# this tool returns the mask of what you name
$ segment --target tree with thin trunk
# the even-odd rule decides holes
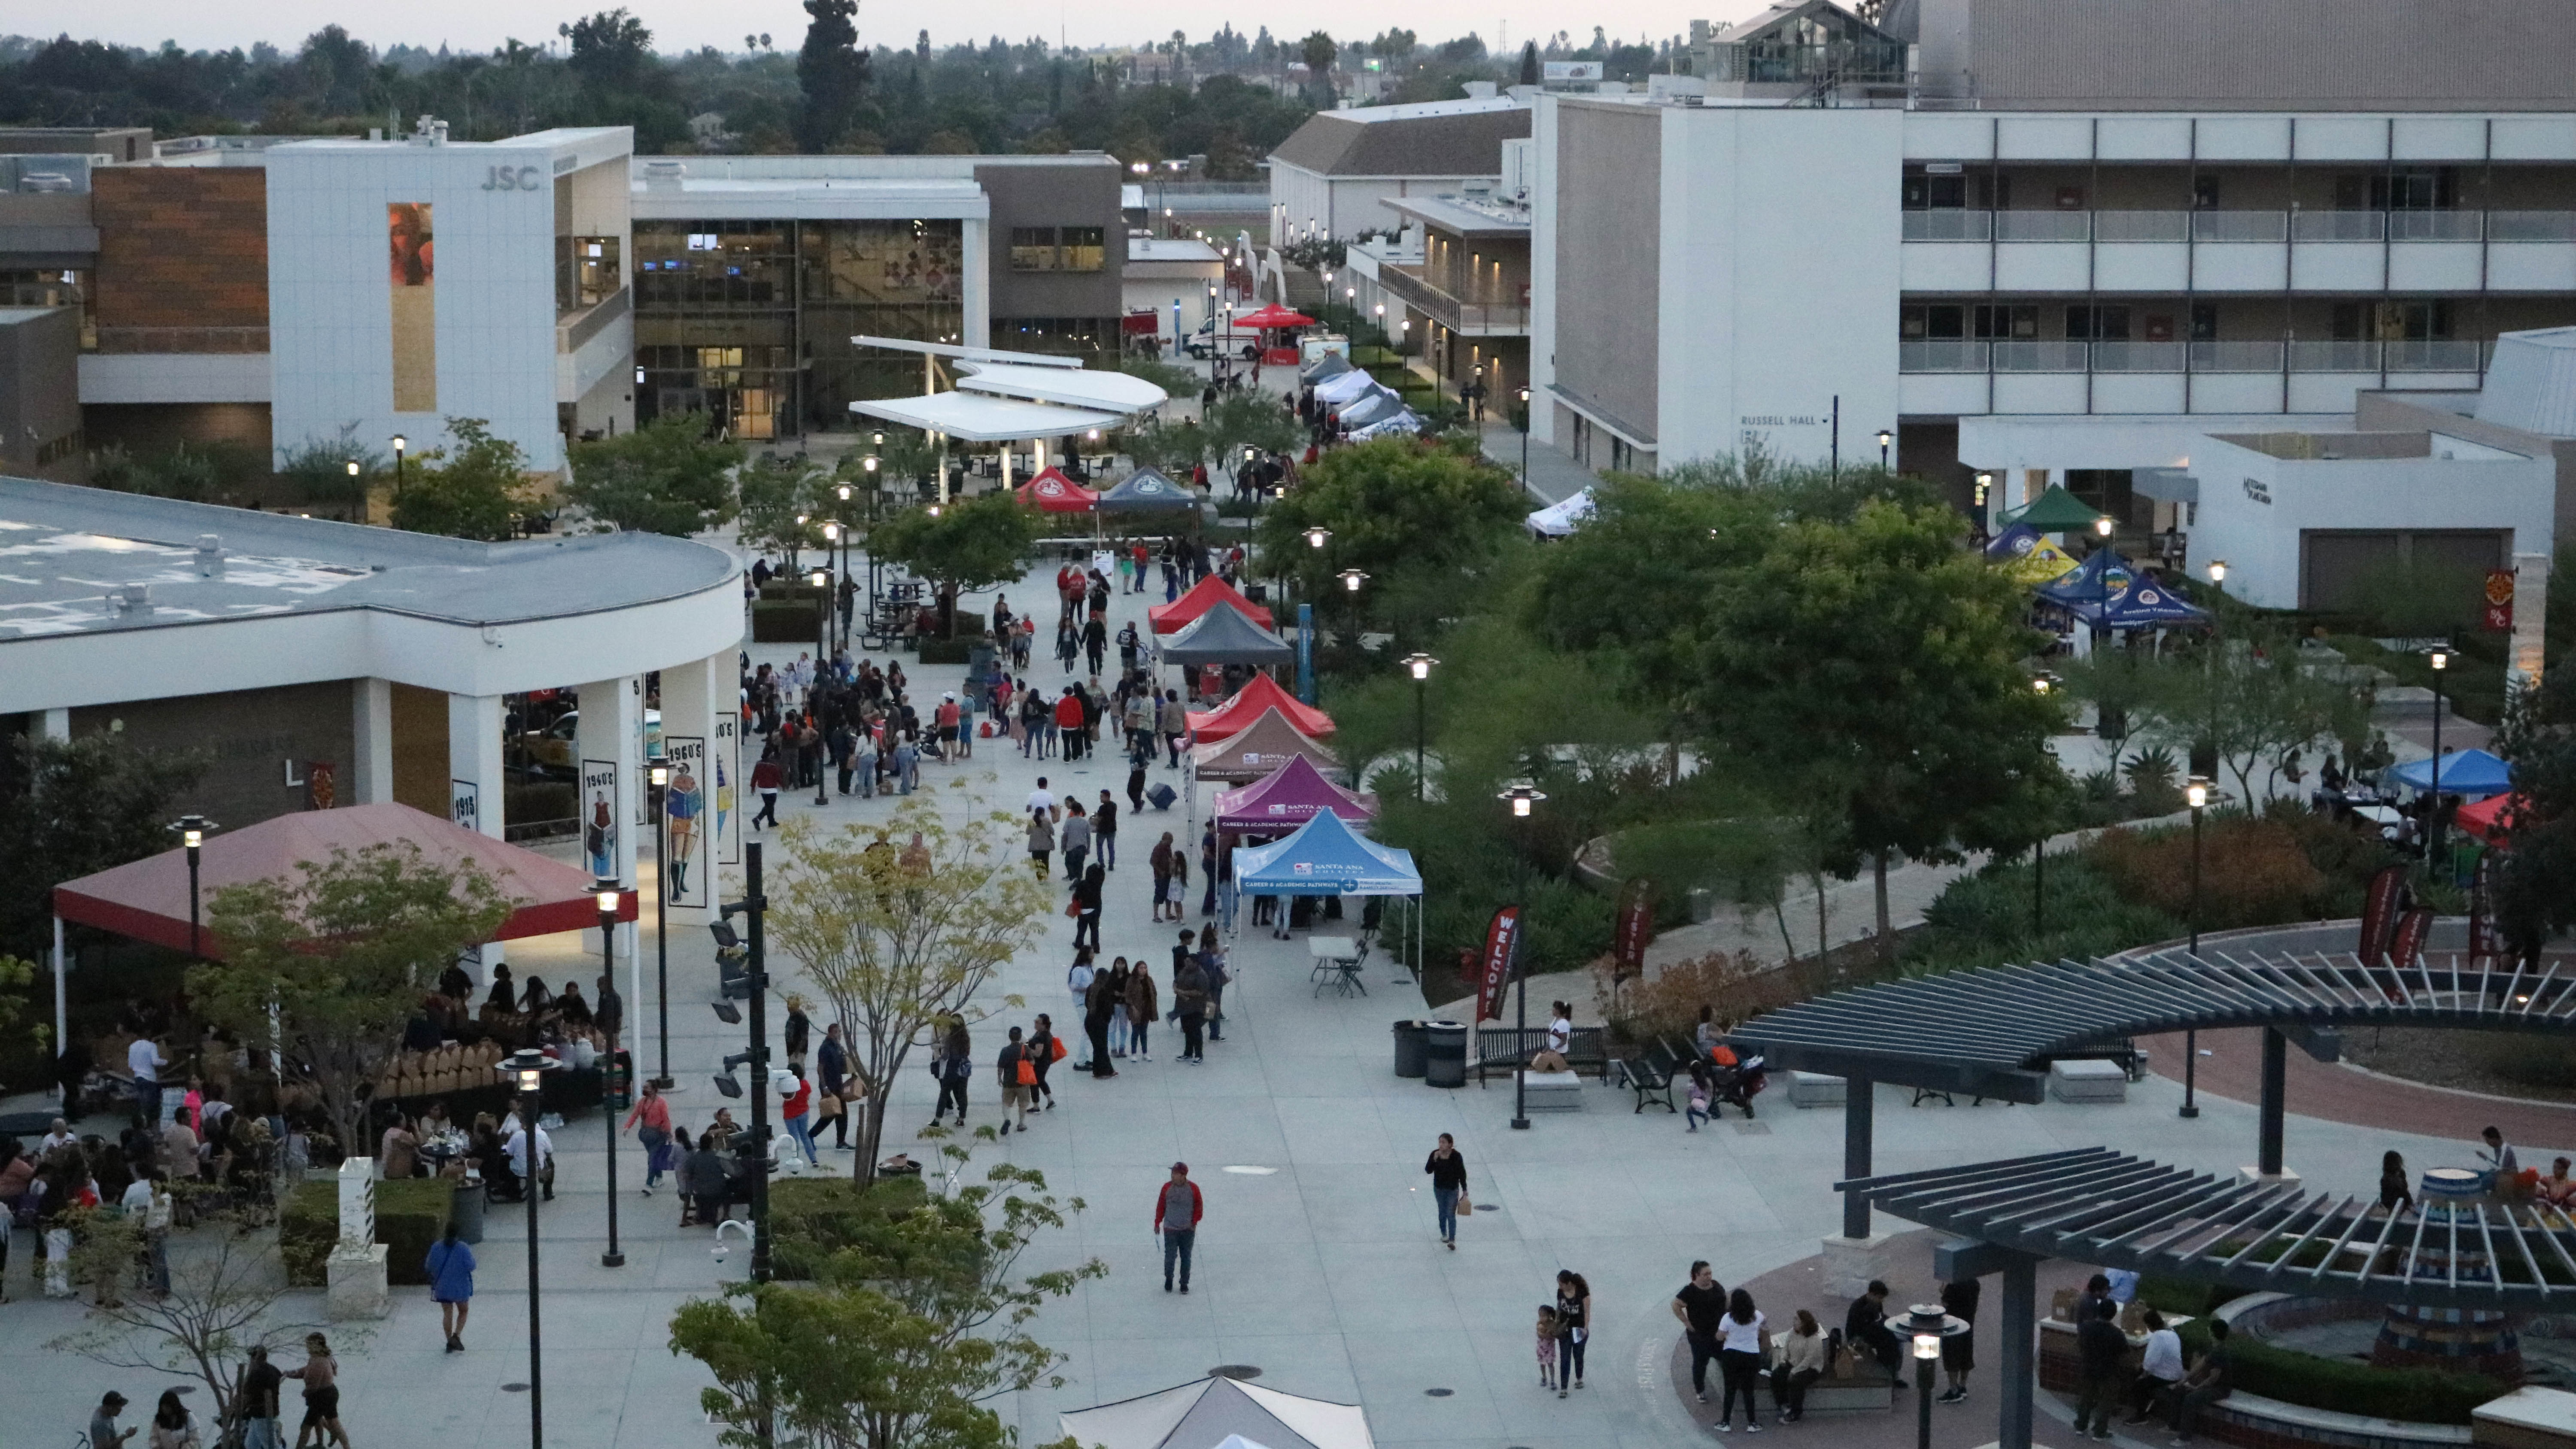
[[[883,1139],[888,1090],[916,1046],[928,1045],[935,1022],[949,1015],[979,1016],[975,999],[1003,965],[1036,940],[1051,898],[1015,850],[1023,822],[971,795],[956,824],[936,806],[941,792],[934,786],[909,797],[883,824],[853,824],[829,831],[797,819],[781,830],[788,863],[771,875],[766,930],[772,947],[796,963],[832,1004],[867,1093],[852,1111],[860,1130],[854,1176],[862,1182],[873,1180]],[[1026,1004],[1020,996],[1001,998],[1014,1009]]]
[[[219,957],[190,968],[186,986],[197,1015],[243,1042],[267,1044],[275,1031],[293,1074],[309,1075],[345,1154],[369,1155],[364,1127],[369,1095],[385,1062],[399,1046],[402,1029],[442,970],[466,949],[492,939],[515,906],[492,876],[469,859],[442,865],[403,842],[333,850],[328,861],[298,861],[295,874],[225,887],[214,894],[208,916],[210,941]]]

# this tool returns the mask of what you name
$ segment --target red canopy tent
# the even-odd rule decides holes
[[[1174,633],[1194,622],[1210,609],[1219,605],[1230,606],[1265,629],[1273,628],[1273,616],[1265,607],[1253,603],[1219,576],[1211,573],[1172,603],[1149,608],[1148,612],[1153,631],[1158,634]]]
[[[1314,325],[1317,320],[1276,303],[1272,303],[1256,311],[1235,319],[1235,326],[1264,330],[1276,330]]]
[[[2454,823],[2461,829],[2491,843],[2500,843],[2509,835],[2515,817],[2527,800],[2519,794],[2493,795],[2479,801],[2461,806],[2454,815]]]
[[[296,874],[299,861],[326,861],[335,847],[354,853],[371,845],[409,842],[431,863],[451,868],[467,859],[481,867],[517,906],[492,939],[502,940],[580,930],[599,924],[595,882],[587,872],[398,803],[298,812],[206,838],[200,854],[200,902],[225,886]],[[56,886],[52,908],[57,917],[182,951],[190,949],[188,873],[184,849],[175,849]],[[638,919],[636,891],[621,891],[618,920]],[[207,932],[202,954],[220,956],[220,944]]]
[[[1037,474],[1017,491],[1019,502],[1049,513],[1085,513],[1093,511],[1100,495],[1067,477],[1051,465]]]
[[[1221,741],[1253,725],[1268,709],[1278,709],[1301,733],[1316,739],[1330,738],[1336,727],[1328,714],[1301,701],[1267,674],[1257,674],[1229,700],[1213,710],[1190,712],[1186,718],[1198,742]]]

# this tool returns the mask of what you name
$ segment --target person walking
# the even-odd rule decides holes
[[[248,1351],[248,1358],[236,1396],[236,1412],[244,1427],[243,1449],[285,1449],[280,1419],[283,1374],[271,1363],[266,1346],[254,1345]]]
[[[1149,855],[1149,865],[1153,881],[1153,920],[1159,923],[1167,919],[1169,889],[1172,876],[1175,852],[1172,833],[1165,830]]]
[[[2077,1438],[2089,1433],[2098,1440],[2112,1439],[2111,1412],[2128,1387],[2124,1363],[2128,1348],[2127,1337],[2116,1325],[2117,1306],[2105,1299],[2094,1303],[2096,1313],[2078,1326],[2076,1335],[2079,1360],[2079,1395],[2074,1427]]]
[[[772,1073],[771,1088],[778,1096],[781,1124],[788,1133],[794,1145],[802,1150],[811,1166],[820,1167],[811,1132],[810,1115],[813,1109],[814,1092],[801,1067],[793,1066]]]
[[[1163,1238],[1163,1285],[1166,1292],[1173,1291],[1175,1262],[1178,1266],[1179,1293],[1188,1294],[1196,1231],[1204,1215],[1203,1195],[1189,1177],[1187,1163],[1175,1161],[1168,1180],[1158,1191],[1154,1216],[1154,1231]]]
[[[1452,1134],[1442,1132],[1423,1169],[1433,1180],[1438,1235],[1449,1251],[1456,1250],[1456,1210],[1466,1191],[1466,1165],[1462,1154],[1457,1151]]]
[[[1100,861],[1107,870],[1114,872],[1116,865],[1116,848],[1118,809],[1110,790],[1102,789],[1092,817],[1092,832]]]
[[[1771,1388],[1781,1423],[1795,1423],[1802,1418],[1807,1389],[1826,1371],[1829,1347],[1812,1312],[1802,1307],[1795,1312],[1792,1332],[1774,1337]]]
[[[1219,875],[1218,841],[1212,817],[1209,824],[1204,828],[1200,845],[1200,864],[1204,881],[1200,912],[1203,918],[1214,916],[1216,891]]]
[[[1095,970],[1084,992],[1081,1008],[1091,1070],[1096,1080],[1114,1077],[1117,1073],[1112,1063],[1111,1029],[1118,996],[1111,972]]]
[[[1157,727],[1169,752],[1168,769],[1179,769],[1178,751],[1181,741],[1189,734],[1187,711],[1181,700],[1178,689],[1167,689],[1158,711]]]
[[[751,821],[755,829],[778,824],[775,810],[785,775],[774,751],[763,754],[752,773],[751,784],[760,797],[761,807]]]
[[[934,1108],[933,1125],[937,1123],[953,1101],[956,1114],[956,1126],[964,1127],[967,1107],[966,1084],[971,1075],[971,1039],[962,1016],[951,1016],[942,1046],[934,1055],[933,1069],[940,1084],[940,1093]]]
[[[1103,868],[1096,862],[1087,865],[1074,885],[1070,904],[1075,913],[1076,927],[1074,940],[1077,948],[1099,949],[1105,882]],[[1068,821],[1068,830],[1079,821]],[[1068,860],[1068,875],[1073,873]]]
[[[1024,1048],[1022,1027],[1013,1026],[1008,1029],[1006,1042],[997,1055],[996,1074],[999,1085],[1002,1117],[999,1133],[1006,1135],[1013,1130],[1014,1122],[1025,1133],[1028,1101],[1036,1080],[1035,1069]]]
[[[1069,798],[1065,804],[1066,816],[1058,832],[1058,844],[1063,853],[1067,882],[1076,884],[1082,879],[1084,868],[1088,861],[1092,835],[1092,827],[1084,806],[1079,800]]]
[[[1041,1110],[1051,1110],[1055,1104],[1049,1081],[1049,1068],[1067,1052],[1053,1031],[1051,1014],[1042,1013],[1037,1016],[1027,1046],[1026,1059],[1034,1064],[1033,1102],[1043,1100]]]
[[[1068,972],[1068,986],[1072,1003],[1072,1021],[1079,1025],[1084,1043],[1073,1068],[1077,1071],[1093,1071],[1094,1051],[1089,1038],[1090,1027],[1089,1020],[1091,986],[1100,973],[1093,964],[1093,953],[1090,949],[1077,948],[1073,963]]]
[[[825,1095],[841,1105],[832,1115],[836,1150],[848,1150],[847,1132],[849,1123],[850,1079],[848,1052],[843,1040],[844,1032],[840,1022],[828,1026],[816,1056],[816,1065],[820,1089]]]
[[[430,1282],[433,1300],[439,1304],[447,1352],[463,1352],[461,1334],[470,1310],[476,1260],[471,1247],[462,1240],[458,1223],[451,1218],[446,1224],[441,1239],[430,1246],[423,1265]]]
[[[1043,807],[1032,811],[1027,830],[1027,845],[1036,878],[1043,881],[1049,878],[1049,860],[1055,845],[1056,834],[1054,825],[1047,811]]]
[[[1954,1405],[1968,1397],[1968,1376],[1974,1365],[1974,1324],[1981,1292],[1979,1281],[1971,1276],[1945,1282],[1938,1297],[1946,1313],[1969,1324],[1969,1331],[1944,1335],[1941,1341],[1941,1361],[1949,1382],[1949,1388],[1935,1402]]]
[[[789,1066],[802,1069],[808,1059],[811,1036],[811,1021],[806,1010],[806,1001],[799,993],[787,993],[784,999],[787,1012],[783,1029],[784,1053]]]
[[[1231,979],[1225,951],[1219,940],[1214,925],[1199,932],[1199,943],[1196,959],[1205,978],[1208,992],[1207,1017],[1207,1040],[1222,1041],[1223,991]]]
[[[667,1101],[662,1096],[657,1083],[647,1079],[643,1084],[634,1106],[626,1116],[621,1130],[635,1133],[646,1154],[646,1180],[641,1190],[642,1196],[652,1195],[669,1163],[668,1151],[671,1141],[671,1122]]]
[[[338,1366],[322,1333],[314,1332],[305,1336],[306,1363],[293,1370],[285,1371],[284,1376],[302,1380],[304,1412],[295,1449],[307,1449],[308,1442],[328,1443],[336,1439],[342,1449],[350,1449],[350,1439],[338,1416],[340,1393],[336,1380]]]
[[[1203,1064],[1203,1035],[1207,998],[1205,976],[1195,957],[1180,953],[1173,979],[1174,1010],[1182,1028],[1183,1040],[1182,1063]]]
[[[1758,1310],[1748,1290],[1739,1286],[1729,1295],[1728,1310],[1721,1321],[1718,1359],[1724,1388],[1716,1429],[1722,1433],[1731,1432],[1734,1406],[1740,1393],[1744,1404],[1747,1432],[1761,1432],[1756,1394],[1761,1366],[1768,1354],[1769,1338],[1765,1316]]]
[[[1159,1019],[1159,995],[1146,962],[1140,959],[1133,964],[1128,980],[1126,1001],[1134,1055],[1139,1061],[1150,1062],[1149,1030]]]
[[[1592,1315],[1592,1297],[1588,1283],[1581,1274],[1561,1269],[1556,1276],[1556,1301],[1561,1327],[1558,1397],[1566,1397],[1571,1377],[1571,1387],[1583,1387],[1584,1358],[1589,1336],[1589,1322]]]

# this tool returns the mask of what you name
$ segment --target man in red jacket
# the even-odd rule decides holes
[[[1155,1232],[1163,1238],[1163,1268],[1165,1292],[1173,1291],[1173,1270],[1176,1259],[1179,1270],[1179,1293],[1188,1294],[1192,1253],[1197,1226],[1203,1215],[1203,1198],[1197,1186],[1189,1180],[1186,1162],[1174,1162],[1169,1180],[1158,1190],[1154,1221]]]
[[[1082,702],[1074,686],[1068,685],[1055,704],[1054,711],[1063,758],[1069,761],[1080,758],[1085,751],[1086,731]]]

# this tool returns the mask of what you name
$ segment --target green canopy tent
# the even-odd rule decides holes
[[[2000,519],[2004,525],[2026,524],[2043,533],[2090,530],[2104,514],[2079,500],[2061,485],[2051,485],[2036,500],[2017,511],[2005,512]]]

